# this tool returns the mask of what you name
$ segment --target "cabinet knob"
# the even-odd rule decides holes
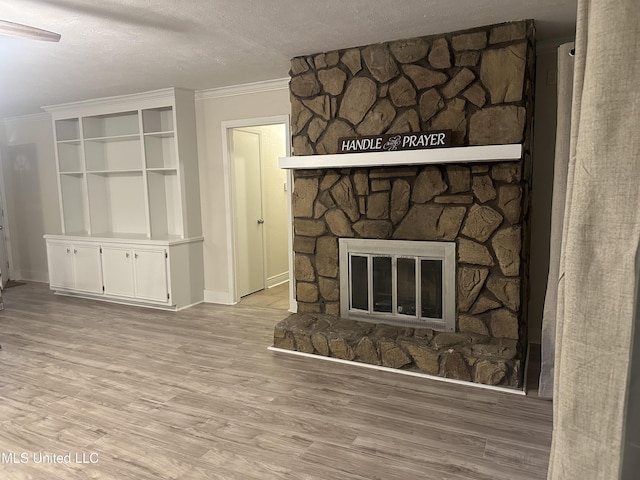
[[[69,254],[71,250],[68,246],[66,249],[67,254],[68,252]]]
[[[264,224],[264,219],[260,218],[262,219],[258,219],[257,222],[259,224]]]
[[[126,258],[129,258],[130,256],[131,255],[127,252],[126,254]]]
[[[76,254],[77,254],[77,249],[74,248],[73,253]]]
[[[138,254],[136,252],[134,255],[135,260],[136,259],[138,258]]]

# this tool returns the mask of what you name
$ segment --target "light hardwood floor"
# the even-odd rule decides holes
[[[551,434],[551,403],[539,399],[428,380],[268,351],[274,324],[288,312],[264,307],[202,305],[175,313],[55,296],[44,285],[30,283],[5,291],[5,310],[0,313],[0,432],[0,479],[310,479],[333,480],[394,479],[455,479],[512,480],[545,478]],[[40,454],[71,454],[71,463],[35,463]],[[9,463],[11,452],[17,462],[24,452],[28,463]],[[75,463],[76,453],[82,459],[98,463]]]

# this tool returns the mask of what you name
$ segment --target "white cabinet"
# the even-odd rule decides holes
[[[68,289],[97,294],[102,294],[102,279],[100,245],[66,242],[48,242],[47,247],[49,266],[51,287]]]
[[[168,303],[169,297],[167,275],[168,251],[163,248],[130,248],[122,246],[104,246],[103,247],[103,264],[105,295],[128,297],[155,302]]]
[[[51,288],[61,294],[83,296],[102,300],[176,310],[184,308],[202,301],[203,279],[202,238],[169,241],[127,240],[105,238],[71,237],[59,235],[45,235],[49,260]]]
[[[48,240],[51,287],[58,291],[99,293],[106,299],[123,299],[178,308],[203,301],[203,266],[194,264],[194,259],[202,259],[202,240],[194,97],[193,91],[169,88],[150,92],[44,107],[52,116],[55,139],[60,207],[63,235],[44,235]],[[85,258],[85,252],[74,253],[75,262],[64,256],[66,248],[53,246],[55,242],[84,242],[99,247],[100,285],[97,290],[94,281],[84,280],[96,263]],[[187,283],[172,290],[176,275]]]

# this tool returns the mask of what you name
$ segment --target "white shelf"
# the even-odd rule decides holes
[[[296,156],[279,158],[279,167],[283,169],[309,169],[332,168],[370,167],[419,165],[430,164],[459,163],[510,161],[519,160],[522,156],[522,144],[508,144],[506,145],[498,145],[455,147],[434,149],[393,151],[378,152]]]

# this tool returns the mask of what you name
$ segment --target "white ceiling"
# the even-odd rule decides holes
[[[288,77],[290,59],[295,56],[392,40],[447,32],[506,21],[532,18],[537,21],[537,40],[572,37],[574,33],[577,0],[0,0],[0,19],[27,24],[62,34],[59,44],[0,36],[0,118],[39,112],[41,106],[105,96],[139,92],[172,86],[198,90]]]

